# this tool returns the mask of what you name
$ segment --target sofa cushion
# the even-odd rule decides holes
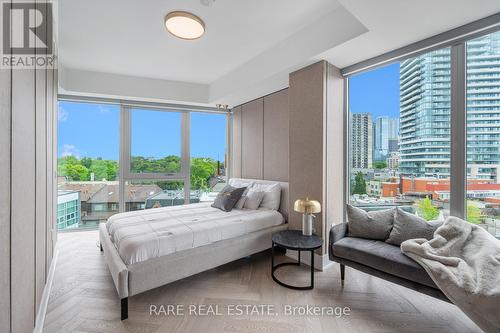
[[[393,225],[394,215],[394,209],[390,209],[378,211],[369,212],[351,205],[347,205],[348,231],[348,237],[357,237],[385,241],[389,236]]]
[[[442,225],[443,221],[437,220],[431,221],[427,221],[413,214],[404,211],[398,208],[396,208],[394,219],[394,224],[389,237],[385,242],[395,245],[400,246],[402,242],[410,239],[423,238],[430,240],[433,238],[434,233],[438,227]]]
[[[399,247],[380,241],[349,237],[345,237],[336,242],[332,246],[332,255],[362,264],[377,270],[390,274],[418,283],[434,288],[438,288],[424,269],[417,263],[402,253]]]

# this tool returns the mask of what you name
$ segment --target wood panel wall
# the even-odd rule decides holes
[[[231,157],[232,165],[230,171],[233,177],[238,178],[242,177],[241,173],[242,169],[241,162],[242,140],[242,136],[241,123],[242,125],[241,113],[242,107],[238,106],[233,109],[232,118],[232,138],[231,142],[232,146],[232,152]]]
[[[289,167],[289,116],[288,93],[288,89],[286,89],[264,97],[264,127],[263,131],[264,139],[263,179],[283,181],[288,181]]]
[[[0,332],[10,332],[10,302],[11,298],[10,287],[10,278],[11,274],[10,263],[10,223],[11,201],[10,187],[11,171],[10,161],[11,139],[11,80],[12,72],[8,69],[0,69],[0,268]]]
[[[42,66],[34,69],[1,69],[0,81],[0,232],[0,303],[0,332],[33,332],[53,254],[55,229],[56,189],[56,168],[55,155],[56,129],[57,75],[54,70]],[[45,4],[46,0],[39,0],[41,7]]]
[[[290,74],[289,84],[290,130],[289,134],[290,142],[290,185],[289,183],[291,207],[293,207],[293,201],[299,198],[307,197],[317,199],[323,206],[323,191],[324,187],[323,168],[324,161],[323,157],[324,141],[323,143],[324,130],[323,126],[325,103],[324,93],[325,89],[325,62],[319,62],[299,70]],[[301,229],[302,214],[291,211],[289,217],[290,229]],[[324,232],[322,225],[322,214],[317,214],[317,220],[315,224],[316,234],[323,236]]]
[[[296,198],[309,197],[320,201],[322,208],[321,214],[317,214],[317,220],[315,224],[315,233],[323,238],[324,244],[328,244],[329,231],[332,224],[342,223],[343,219],[345,189],[344,184],[344,173],[343,150],[345,145],[344,138],[344,114],[343,110],[344,90],[344,80],[338,68],[324,61],[320,61],[290,74],[289,84],[290,132],[290,179],[289,183],[290,193],[290,206]],[[290,212],[289,222],[292,229],[301,229],[301,214],[294,212]],[[327,247],[323,246],[317,253],[321,255],[327,256]]]
[[[241,173],[243,178],[259,179],[263,179],[263,155],[264,145],[263,126],[264,112],[263,99],[261,98],[242,105],[241,119],[242,123],[241,127],[242,137]]]
[[[232,123],[232,161],[231,176],[236,177],[282,181],[288,181],[288,127],[288,88],[233,108]]]

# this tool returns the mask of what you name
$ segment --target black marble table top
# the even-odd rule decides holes
[[[313,250],[318,248],[322,246],[323,240],[319,237],[315,235],[308,236],[304,236],[301,230],[285,230],[276,233],[272,235],[272,240],[275,244],[291,250]]]

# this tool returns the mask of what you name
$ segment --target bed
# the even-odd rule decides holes
[[[287,229],[288,209],[288,183],[248,179],[231,179],[238,183],[251,182],[259,184],[279,183],[281,188],[281,199],[278,211],[262,208],[256,210],[234,209],[230,212],[223,212],[215,208],[210,207],[210,203],[202,203],[153,209],[117,214],[111,217],[107,223],[100,224],[99,229],[100,244],[121,302],[121,320],[128,318],[128,298],[141,293],[224,264],[271,248],[271,235],[278,231]]]

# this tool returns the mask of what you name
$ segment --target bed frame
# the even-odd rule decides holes
[[[250,233],[245,235],[182,251],[137,263],[126,265],[123,261],[111,240],[104,223],[100,224],[99,228],[100,248],[103,253],[121,302],[121,320],[128,319],[128,298],[141,293],[230,262],[271,248],[271,238],[273,233],[287,229],[289,193],[288,182],[279,182],[281,186],[281,202],[279,211],[285,218],[284,224]],[[272,182],[271,181],[247,179],[237,179],[252,181],[263,184]]]

